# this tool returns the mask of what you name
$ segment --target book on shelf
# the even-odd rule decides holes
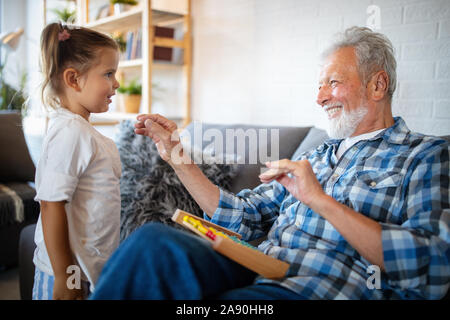
[[[172,217],[172,220],[206,240],[211,244],[213,249],[232,260],[253,271],[258,274],[270,279],[279,279],[284,277],[289,268],[289,264],[273,257],[265,254],[249,244],[241,240],[241,235],[230,230],[179,209],[178,208]]]
[[[155,46],[153,56],[154,60],[168,61],[172,61],[173,49],[173,48]],[[174,38],[174,29],[172,28],[155,26],[154,30],[155,30],[154,34],[156,38],[157,37]]]
[[[142,49],[141,51],[142,45],[141,46],[142,38],[142,33],[141,29],[136,29],[138,30],[131,30],[126,33],[126,49],[125,51],[124,60],[133,60],[138,59],[142,57]]]
[[[126,43],[126,49],[123,55],[123,60],[131,60],[138,59],[142,58],[142,30],[140,27],[139,29],[127,31],[125,35]],[[172,61],[173,52],[173,48],[155,46],[153,52],[153,59],[163,61]],[[161,27],[155,26],[155,36],[159,37],[174,38],[174,28]]]

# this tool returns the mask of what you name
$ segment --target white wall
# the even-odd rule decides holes
[[[13,51],[2,47],[2,52],[3,58],[2,63],[4,63],[6,54],[7,56],[6,64],[4,72],[5,79],[7,83],[18,89],[20,85],[21,76],[26,70],[25,66],[22,62],[26,60],[26,43],[24,39],[24,35],[22,35],[20,39],[17,48]],[[25,17],[22,12],[25,12],[25,0],[20,0],[12,1],[2,0],[1,4],[2,6],[2,16],[1,27],[2,33],[15,31],[19,28],[24,28],[25,24]]]
[[[223,123],[247,123],[294,126],[307,126],[314,125],[325,128],[327,123],[326,117],[315,102],[317,90],[318,56],[333,34],[353,25],[365,26],[369,16],[366,12],[368,5],[375,4],[381,9],[381,32],[387,35],[394,44],[398,65],[398,84],[393,103],[393,116],[403,116],[411,130],[437,135],[450,135],[450,0],[324,0],[320,1],[302,0],[193,0],[193,89],[192,93],[193,119],[206,122]]]

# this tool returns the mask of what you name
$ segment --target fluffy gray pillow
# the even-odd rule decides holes
[[[201,217],[203,212],[182,184],[173,170],[158,154],[156,146],[150,138],[135,134],[133,123],[129,121],[123,121],[119,126],[119,131],[116,141],[119,151],[122,164],[122,175],[120,183],[121,197],[121,241],[127,238],[129,234],[146,222],[155,221],[171,225],[177,228],[184,229],[175,224],[170,219],[177,208],[187,211]],[[206,176],[215,184],[225,189],[229,189],[233,178],[236,176],[236,165],[211,163],[210,159],[205,159],[208,155],[203,154],[203,163],[198,166]],[[201,152],[193,150],[190,154],[195,160],[202,156]]]

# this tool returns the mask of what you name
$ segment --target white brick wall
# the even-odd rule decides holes
[[[328,120],[315,102],[317,91],[317,79],[319,67],[318,56],[333,34],[353,25],[366,26],[368,15],[365,11],[370,4],[378,5],[381,10],[381,31],[389,37],[394,44],[398,65],[398,85],[393,104],[393,114],[402,116],[412,130],[435,135],[450,135],[450,0],[344,0],[337,2],[333,0],[311,1],[297,0],[193,0],[194,57],[193,66],[193,116],[195,120],[219,123],[247,123],[296,126],[314,125],[325,128]]]

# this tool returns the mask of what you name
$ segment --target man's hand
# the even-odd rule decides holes
[[[281,184],[297,199],[309,207],[315,212],[319,214],[336,228],[336,229],[360,254],[370,262],[379,266],[384,272],[385,268],[384,265],[381,235],[381,227],[379,223],[352,209],[345,205],[338,202],[330,196],[325,193],[315,175],[308,160],[294,161],[284,159],[279,161],[265,163],[269,170],[259,176],[262,182],[265,183],[275,180]],[[291,174],[292,178],[286,175]]]
[[[179,137],[176,124],[160,115],[156,114],[147,114],[145,115],[138,115],[137,118],[138,122],[135,125],[135,133],[138,134],[148,136],[155,142],[158,151],[161,158],[169,163],[172,167],[177,164],[190,162],[190,158],[185,157]]]
[[[311,208],[311,209],[315,210],[314,205],[318,203],[323,196],[326,195],[315,175],[308,160],[293,161],[286,159],[272,162],[267,162],[266,166],[271,169],[267,171],[259,176],[261,182],[266,183],[276,180],[286,188],[295,198]],[[292,178],[287,175],[292,174]]]
[[[52,299],[55,300],[83,300],[84,298],[84,292],[82,288],[78,289],[69,289],[67,285],[67,277],[63,276],[55,276],[55,279],[53,289],[53,295]]]

